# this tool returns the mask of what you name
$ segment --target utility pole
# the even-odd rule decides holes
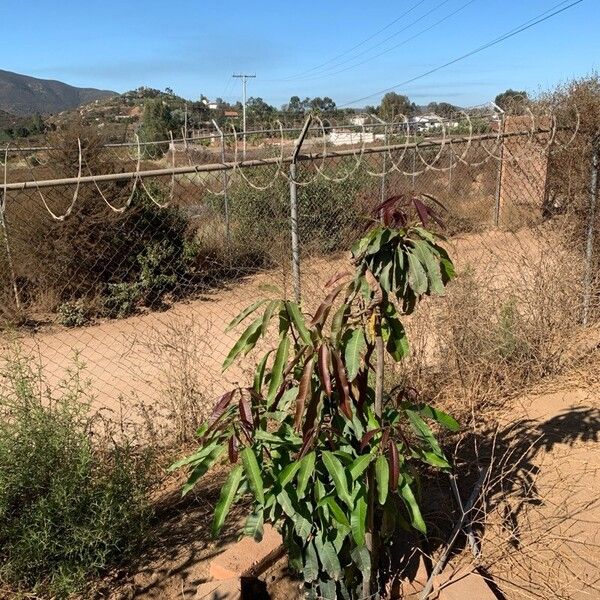
[[[233,78],[237,78],[242,80],[243,96],[243,158],[245,161],[246,155],[246,115],[247,93],[247,79],[252,78],[256,78],[255,74],[251,75],[247,74],[233,74]]]

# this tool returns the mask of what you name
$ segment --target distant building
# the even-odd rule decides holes
[[[238,111],[234,110],[225,110],[224,112],[224,116],[226,117],[230,117],[235,118],[239,116],[239,115]]]

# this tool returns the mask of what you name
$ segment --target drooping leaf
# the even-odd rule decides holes
[[[365,544],[366,521],[367,513],[367,503],[363,493],[357,497],[357,498],[351,513],[351,520],[350,518],[352,535],[355,542],[358,546],[364,546]]]
[[[362,438],[361,441],[360,448],[361,452],[370,442],[374,436],[380,432],[381,432],[381,428],[377,428],[366,432]]]
[[[353,503],[348,487],[348,484],[344,467],[338,459],[330,451],[324,451],[322,454],[323,462],[334,484],[337,495],[340,499],[350,507],[352,507]]]
[[[304,541],[308,540],[311,534],[312,528],[311,522],[309,520],[302,512],[302,511],[298,505],[294,505],[290,496],[286,490],[281,490],[277,496],[277,500],[283,511],[292,522],[297,535]]]
[[[389,460],[390,482],[390,491],[396,491],[398,487],[399,478],[400,474],[400,464],[398,450],[396,444],[393,440],[389,440],[388,444]]]
[[[310,583],[317,580],[319,576],[319,566],[316,549],[313,542],[311,540],[306,547],[305,554],[305,559],[302,570],[302,574],[305,582]]]
[[[337,580],[340,578],[342,570],[337,554],[332,543],[324,539],[322,534],[314,537],[314,543],[323,569],[332,579]]]
[[[363,356],[367,346],[363,329],[359,327],[350,332],[344,350],[344,355],[345,363],[348,374],[348,380],[353,381],[356,377],[361,366]]]
[[[273,315],[276,310],[280,309],[281,304],[281,300],[275,300],[270,302],[267,306],[263,315],[261,330],[261,335],[264,337],[267,331],[268,327]]]
[[[421,458],[430,465],[444,469],[449,469],[450,465],[444,456],[441,456],[433,452],[427,451],[422,451]]]
[[[419,507],[410,485],[404,481],[399,490],[401,496],[407,508],[410,518],[412,526],[419,531],[424,534],[426,533],[426,526]]]
[[[409,284],[416,295],[419,296],[427,292],[428,286],[428,282],[427,275],[423,266],[416,256],[409,250],[407,254],[409,270],[408,278]]]
[[[182,496],[184,496],[193,489],[198,481],[217,461],[225,451],[225,445],[221,444],[213,449],[201,462],[195,465],[190,474],[186,483],[182,488]]]
[[[306,326],[304,318],[297,304],[291,301],[287,301],[285,304],[288,314],[303,342],[308,346],[312,346],[312,341],[309,330]]]
[[[383,336],[386,342],[386,349],[392,358],[397,362],[401,360],[407,356],[409,352],[409,348],[408,339],[404,327],[398,318],[395,309],[391,303],[387,303],[384,315],[384,320],[388,330],[387,335]]]
[[[286,487],[293,479],[299,469],[302,465],[301,461],[298,461],[287,464],[281,472],[278,477],[279,484],[283,487]]]
[[[314,450],[305,456],[300,461],[300,468],[298,474],[297,496],[300,500],[304,497],[308,484],[315,470],[316,454]]]
[[[336,581],[332,579],[326,579],[320,578],[318,586],[318,600],[337,600],[338,597],[336,585]],[[323,568],[327,571],[327,569]]]
[[[341,411],[348,419],[352,420],[352,411],[351,404],[350,389],[344,365],[340,355],[335,349],[332,353],[333,358],[334,374],[336,381]]]
[[[378,455],[375,467],[375,471],[379,503],[383,506],[386,502],[389,489],[389,467],[387,458],[383,455]]]
[[[255,345],[259,338],[262,324],[262,317],[258,317],[245,331],[230,351],[223,364],[222,371],[224,371],[231,366],[231,365],[240,354],[247,354]]]
[[[332,515],[339,525],[343,526],[345,528],[350,529],[350,523],[346,515],[340,506],[332,496],[327,496],[322,499],[320,503],[326,505],[330,510]]]
[[[235,317],[228,325],[225,330],[226,333],[235,327],[251,314],[263,305],[269,301],[265,299],[255,301]]]
[[[319,347],[318,354],[317,371],[322,385],[325,392],[328,397],[331,398],[333,388],[332,387],[330,372],[330,352],[329,347],[325,342]]]
[[[242,462],[250,487],[254,494],[256,499],[260,504],[264,504],[264,487],[259,465],[253,450],[249,446],[240,452]]]
[[[427,274],[429,285],[429,290],[433,293],[439,295],[444,295],[444,286],[440,266],[435,256],[432,252],[428,243],[424,241],[413,241],[414,253],[425,269]]]
[[[215,538],[220,532],[237,493],[243,474],[243,469],[242,465],[238,465],[233,468],[221,490],[219,499],[215,509],[212,527],[212,534]]]
[[[273,350],[269,350],[260,361],[257,366],[254,377],[253,384],[253,388],[256,393],[260,394],[261,392],[264,380],[264,376],[267,362],[271,353],[273,352]]]
[[[363,578],[370,578],[371,568],[371,557],[369,552],[366,546],[361,545],[354,548],[351,553],[351,557],[354,562],[358,568],[361,572]]]
[[[318,325],[322,327],[326,321],[334,301],[341,291],[346,287],[346,283],[343,283],[330,292],[319,307],[310,323],[311,327]]]
[[[261,542],[263,537],[264,529],[264,513],[262,507],[258,507],[255,511],[250,514],[247,519],[243,530],[243,534],[248,537],[252,537],[257,542]]]
[[[239,409],[241,421],[243,426],[245,427],[247,431],[252,431],[254,428],[254,420],[251,407],[250,399],[246,393],[242,392],[240,395],[239,405]]]
[[[285,367],[288,359],[290,342],[290,338],[286,336],[281,339],[276,353],[272,369],[267,396],[267,402],[271,403],[277,394],[283,381]]]
[[[374,455],[370,453],[358,456],[353,462],[349,469],[349,471],[352,481],[356,481],[364,472],[368,467],[374,458]]]
[[[238,389],[234,389],[224,393],[219,399],[214,408],[208,421],[212,423],[221,417],[231,402],[235,393]]]
[[[331,326],[331,337],[336,343],[338,340],[343,326],[346,321],[349,308],[348,304],[344,303],[340,307],[335,313],[332,319]]]
[[[315,359],[314,354],[306,360],[300,380],[298,394],[296,400],[296,407],[295,412],[294,425],[297,430],[300,430],[304,413],[306,398],[311,395],[311,389],[312,377]]]
[[[228,446],[228,454],[230,463],[233,464],[237,462],[239,454],[238,451],[238,440],[236,435],[232,435],[229,439]]]
[[[420,440],[425,443],[428,444],[432,451],[438,455],[443,456],[443,453],[435,437],[426,423],[414,410],[406,409],[405,414],[407,415],[411,428]]]

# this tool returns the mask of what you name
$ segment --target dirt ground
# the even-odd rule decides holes
[[[210,403],[220,391],[245,378],[247,367],[237,366],[221,375],[221,365],[241,329],[225,334],[226,325],[244,308],[256,299],[267,297],[273,293],[264,291],[265,284],[278,286],[288,298],[292,295],[288,264],[279,269],[263,272],[207,293],[199,298],[175,303],[162,312],[150,312],[118,320],[105,320],[85,327],[69,328],[54,326],[31,332],[18,332],[16,336],[25,351],[33,356],[43,369],[48,384],[52,386],[59,382],[73,365],[75,358],[84,366],[84,377],[88,383],[94,406],[117,419],[137,419],[139,403],[151,406],[164,396],[174,377],[182,376],[174,371],[181,367],[182,357],[192,363],[198,379],[195,383]],[[525,266],[536,262],[550,243],[547,232],[523,230],[515,233],[499,231],[470,234],[455,238],[450,243],[450,250],[459,269],[471,268],[489,277],[489,285],[499,291],[517,276],[523,279]],[[324,284],[335,272],[348,269],[346,256],[305,259],[302,264],[302,290],[304,307],[310,310],[323,295]],[[13,335],[0,338],[0,343],[8,344]]]

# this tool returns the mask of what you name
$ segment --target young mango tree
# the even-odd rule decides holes
[[[401,316],[412,314],[423,295],[441,295],[454,274],[453,264],[440,242],[442,238],[426,228],[430,218],[437,219],[422,198],[392,197],[377,208],[379,220],[352,248],[353,273],[337,274],[327,285],[329,292],[314,314],[306,315],[296,303],[288,300],[261,300],[252,304],[231,322],[230,329],[255,316],[224,361],[224,370],[251,351],[262,337],[278,334],[278,342],[257,364],[252,385],[233,389],[220,396],[210,419],[199,430],[200,446],[195,453],[176,463],[172,468],[188,467],[190,476],[182,492],[187,493],[217,460],[227,453],[233,466],[223,486],[214,514],[213,535],[218,535],[233,504],[250,498],[251,510],[242,532],[260,541],[265,522],[280,530],[287,548],[290,568],[303,577],[308,598],[361,598],[377,591],[381,541],[401,528],[427,532],[419,505],[419,473],[423,466],[445,469],[451,468],[430,426],[431,421],[454,431],[459,427],[454,418],[400,390],[387,397],[384,393],[385,360],[400,361],[410,352]],[[419,221],[409,222],[408,205],[416,210]]]

